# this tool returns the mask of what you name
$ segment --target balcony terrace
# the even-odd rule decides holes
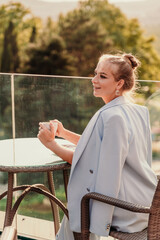
[[[60,120],[66,128],[81,134],[83,130],[92,116],[104,103],[100,100],[92,96],[92,86],[90,82],[90,78],[62,76],[29,75],[23,74],[10,74],[0,73],[0,108],[1,112],[0,117],[0,152],[1,156],[0,165],[5,163],[9,165],[21,165],[21,161],[28,162],[32,165],[36,164],[36,161],[42,161],[48,157],[47,161],[51,161],[54,156],[44,148],[39,147],[41,143],[37,141],[38,123],[41,121],[47,121],[55,118]],[[43,196],[33,193],[29,193],[20,206],[18,210],[18,215],[14,218],[14,223],[17,227],[21,239],[32,239],[47,240],[54,239],[54,228],[49,201]],[[145,105],[149,108],[152,136],[153,168],[156,173],[160,173],[160,81],[142,80],[138,81],[139,86],[133,97],[134,101],[139,104]],[[14,175],[14,186],[18,185],[39,183],[47,185],[47,175],[43,172],[36,172],[32,173],[22,172]],[[61,170],[54,171],[54,180],[56,191],[56,196],[66,204],[65,193],[63,183],[63,175]],[[8,177],[6,172],[0,172],[0,195],[7,189],[7,182]],[[6,198],[0,199],[0,230],[3,230],[4,214],[6,203]],[[33,150],[31,151],[27,150],[30,143]],[[10,145],[3,145],[4,141],[10,142]],[[21,140],[26,142],[22,145],[18,145]],[[16,192],[13,198],[17,199],[18,196]],[[62,219],[62,213],[60,210],[60,219]]]

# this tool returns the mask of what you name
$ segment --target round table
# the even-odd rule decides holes
[[[18,190],[22,190],[31,189],[37,191],[39,191],[35,189],[41,188],[42,191],[46,191],[50,192],[55,197],[55,190],[52,172],[56,170],[63,170],[65,188],[65,192],[66,190],[68,182],[68,170],[71,165],[61,159],[56,155],[48,149],[36,138],[18,138],[16,139],[8,139],[0,141],[0,152],[1,156],[0,161],[0,171],[8,172],[8,190],[0,195],[0,199],[7,195],[7,201],[5,218],[4,227],[12,225],[13,218],[18,207],[14,205],[12,208],[13,196],[13,192]],[[28,185],[24,185],[13,187],[14,175],[16,173],[21,173],[24,172],[47,172],[48,178],[49,190],[44,185],[40,184],[32,186]],[[54,201],[51,200],[51,204],[54,220],[55,229],[55,233],[57,233],[59,226],[59,213],[57,205]],[[63,146],[71,149],[75,149],[75,145],[65,140],[56,138],[56,141]]]

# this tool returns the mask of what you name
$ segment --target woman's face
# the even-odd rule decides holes
[[[112,73],[116,71],[117,66],[110,63],[105,60],[100,62],[99,62],[95,70],[95,75],[93,79],[92,78],[93,89],[93,93],[95,97],[101,97],[104,101],[106,103],[112,100],[117,97],[115,93],[118,88],[119,91],[121,87],[119,85],[120,81],[116,82]],[[120,91],[120,95],[122,95],[121,93]]]

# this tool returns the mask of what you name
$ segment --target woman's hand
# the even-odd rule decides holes
[[[53,122],[55,121],[58,122],[58,131],[56,135],[58,136],[62,136],[63,126],[58,120],[54,120],[54,121],[50,121],[50,131],[43,123],[39,123],[39,132],[37,136],[43,145],[44,145],[49,149],[54,152],[54,153],[65,161],[66,161],[71,164],[72,162],[73,154],[73,150],[71,150],[60,145],[55,141],[54,125]]]
[[[37,136],[42,143],[43,144],[48,148],[50,148],[52,145],[54,141],[55,137],[54,130],[54,126],[52,122],[50,122],[50,130],[42,123],[40,121],[39,126],[39,132]]]
[[[65,128],[64,128],[62,123],[56,119],[54,120],[49,121],[52,123],[57,123],[57,127],[56,136],[63,138],[71,142],[76,145],[77,145],[78,142],[80,138],[80,135],[70,131]]]
[[[62,123],[56,119],[49,121],[52,123],[57,123],[57,127],[56,136],[63,138],[64,138],[65,132],[66,129],[64,128]]]

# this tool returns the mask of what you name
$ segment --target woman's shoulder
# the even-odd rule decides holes
[[[105,110],[100,113],[100,116],[103,122],[103,123],[110,122],[123,122],[125,121],[123,112],[122,111],[118,106],[113,107],[115,108],[109,108]]]
[[[149,112],[148,108],[146,106],[138,104],[132,103],[131,104],[132,108],[133,107],[139,111],[145,114],[148,114]]]
[[[149,115],[148,108],[145,106],[140,105],[133,103],[127,103],[129,104],[119,106],[115,106],[110,108],[103,109],[103,111],[101,111],[100,115],[103,121],[104,122],[113,121],[117,121],[126,122],[126,117],[131,114],[133,116],[135,115],[132,113],[136,113],[136,112],[143,116],[147,116]]]
[[[121,116],[122,115],[122,111],[121,106],[115,106],[108,108],[104,108],[102,112],[101,110],[101,113],[100,113],[102,117],[110,117],[108,118],[116,116]]]

